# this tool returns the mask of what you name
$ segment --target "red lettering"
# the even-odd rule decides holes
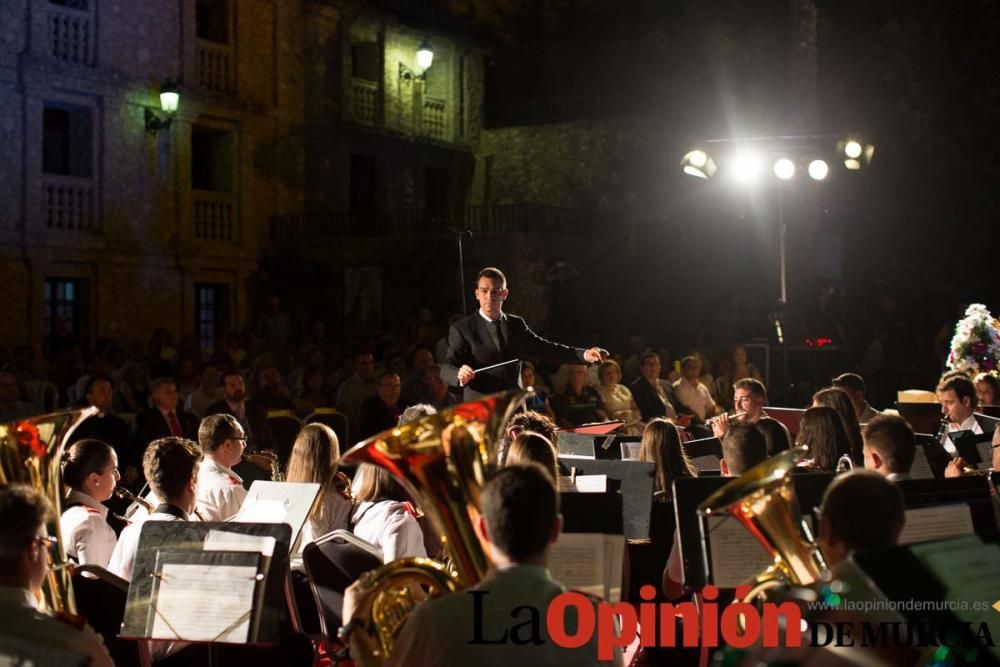
[[[654,647],[656,644],[656,604],[649,604],[656,596],[656,589],[651,585],[648,584],[641,587],[639,593],[641,598],[644,602],[640,604],[639,613],[640,642],[643,647]]]
[[[602,602],[598,606],[598,659],[603,661],[612,660],[615,646],[622,647],[629,645],[637,636],[637,621],[635,608],[629,603],[621,602],[614,605]],[[621,619],[621,630],[620,635],[616,631],[616,617]]]
[[[800,647],[802,639],[802,623],[801,608],[793,602],[786,602],[779,605],[770,602],[763,605],[763,618],[762,622],[763,634],[763,646],[769,648],[779,647],[779,635],[782,624],[778,616],[784,616],[785,636],[785,647]]]
[[[594,603],[582,593],[567,592],[561,594],[552,600],[548,607],[546,617],[546,625],[548,634],[554,643],[563,648],[578,648],[586,644],[593,636],[595,625]],[[575,607],[577,619],[575,635],[568,634],[566,628],[566,611],[571,607]]]
[[[660,630],[659,647],[673,647],[677,646],[676,628],[679,616],[684,618],[680,621],[683,628],[683,641],[681,645],[685,647],[699,647],[699,635],[698,610],[696,605],[692,602],[685,602],[675,605],[667,603],[660,604]]]
[[[702,635],[702,645],[709,647],[714,647],[718,646],[718,605],[715,601],[718,596],[718,588],[713,585],[706,585],[702,590],[702,596],[705,602],[702,606],[701,631]]]
[[[721,622],[721,633],[723,641],[728,645],[737,648],[748,648],[756,642],[760,635],[760,626],[761,620],[756,608],[751,604],[737,601],[727,606],[723,612]],[[744,630],[741,633],[741,622]]]

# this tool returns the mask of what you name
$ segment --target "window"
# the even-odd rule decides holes
[[[351,51],[351,57],[352,77],[374,82],[380,81],[379,70],[379,44],[376,42],[361,42],[352,44]]]
[[[88,281],[79,279],[52,278],[45,281],[43,297],[44,301],[45,329],[47,337],[51,340],[58,338],[71,338],[84,347],[88,341],[88,321],[89,287]]]
[[[196,37],[224,44],[229,43],[229,13],[227,0],[196,0]]]
[[[219,284],[195,284],[195,317],[196,331],[202,350],[208,352],[213,351],[217,342],[221,337],[228,333],[228,286]]]
[[[233,179],[233,137],[231,132],[202,126],[193,126],[191,140],[192,144],[191,159],[192,189],[215,192],[231,192]]]
[[[90,178],[92,171],[92,134],[90,109],[83,107],[53,103],[47,103],[43,110],[43,124],[42,169],[44,173],[50,174]]]

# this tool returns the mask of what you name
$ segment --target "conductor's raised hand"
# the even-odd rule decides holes
[[[593,347],[584,351],[583,357],[586,362],[591,363],[597,363],[605,361],[609,355],[608,351],[598,347]]]
[[[469,365],[464,365],[459,368],[457,376],[460,384],[464,386],[469,384],[476,375],[475,371]]]

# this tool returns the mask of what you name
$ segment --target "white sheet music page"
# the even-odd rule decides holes
[[[740,523],[734,519],[723,517],[707,517],[707,523],[709,534],[710,571],[714,585],[723,588],[731,588],[744,583],[771,565],[773,561],[758,540]]]
[[[549,559],[548,569],[554,579],[568,588],[578,590],[601,597],[605,596],[605,535],[586,533],[562,533],[552,548]]]
[[[912,466],[911,465],[910,475],[912,479],[932,479],[934,476],[923,448],[918,446],[915,451],[915,454]]]
[[[709,455],[698,456],[691,459],[694,466],[700,471],[705,471],[720,470],[720,460],[717,456],[709,454]]]
[[[577,475],[574,482],[572,478],[568,476],[561,476],[559,479],[559,491],[563,493],[569,492],[590,493],[605,493],[607,490],[607,475]]]
[[[932,540],[946,539],[975,533],[970,508],[966,503],[950,505],[945,505],[905,510],[905,524],[898,543],[903,545]]]
[[[151,638],[165,640],[212,641],[242,643],[247,642],[257,571],[256,567],[221,565],[210,565],[165,563],[161,568]]]
[[[266,536],[249,535],[221,530],[210,530],[204,541],[203,546],[203,551],[231,551],[258,552],[267,557],[273,556],[276,541],[274,537]]]

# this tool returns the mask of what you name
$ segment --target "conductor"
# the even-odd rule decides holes
[[[525,358],[537,358],[557,364],[597,363],[607,358],[607,351],[597,347],[587,349],[571,347],[542,338],[533,332],[521,317],[503,312],[502,305],[508,295],[507,282],[503,273],[495,267],[486,267],[477,274],[475,295],[480,307],[478,312],[452,325],[448,337],[448,353],[442,368],[442,378],[450,385],[464,387],[464,400],[471,401],[486,395],[517,388],[520,376],[520,359]]]

